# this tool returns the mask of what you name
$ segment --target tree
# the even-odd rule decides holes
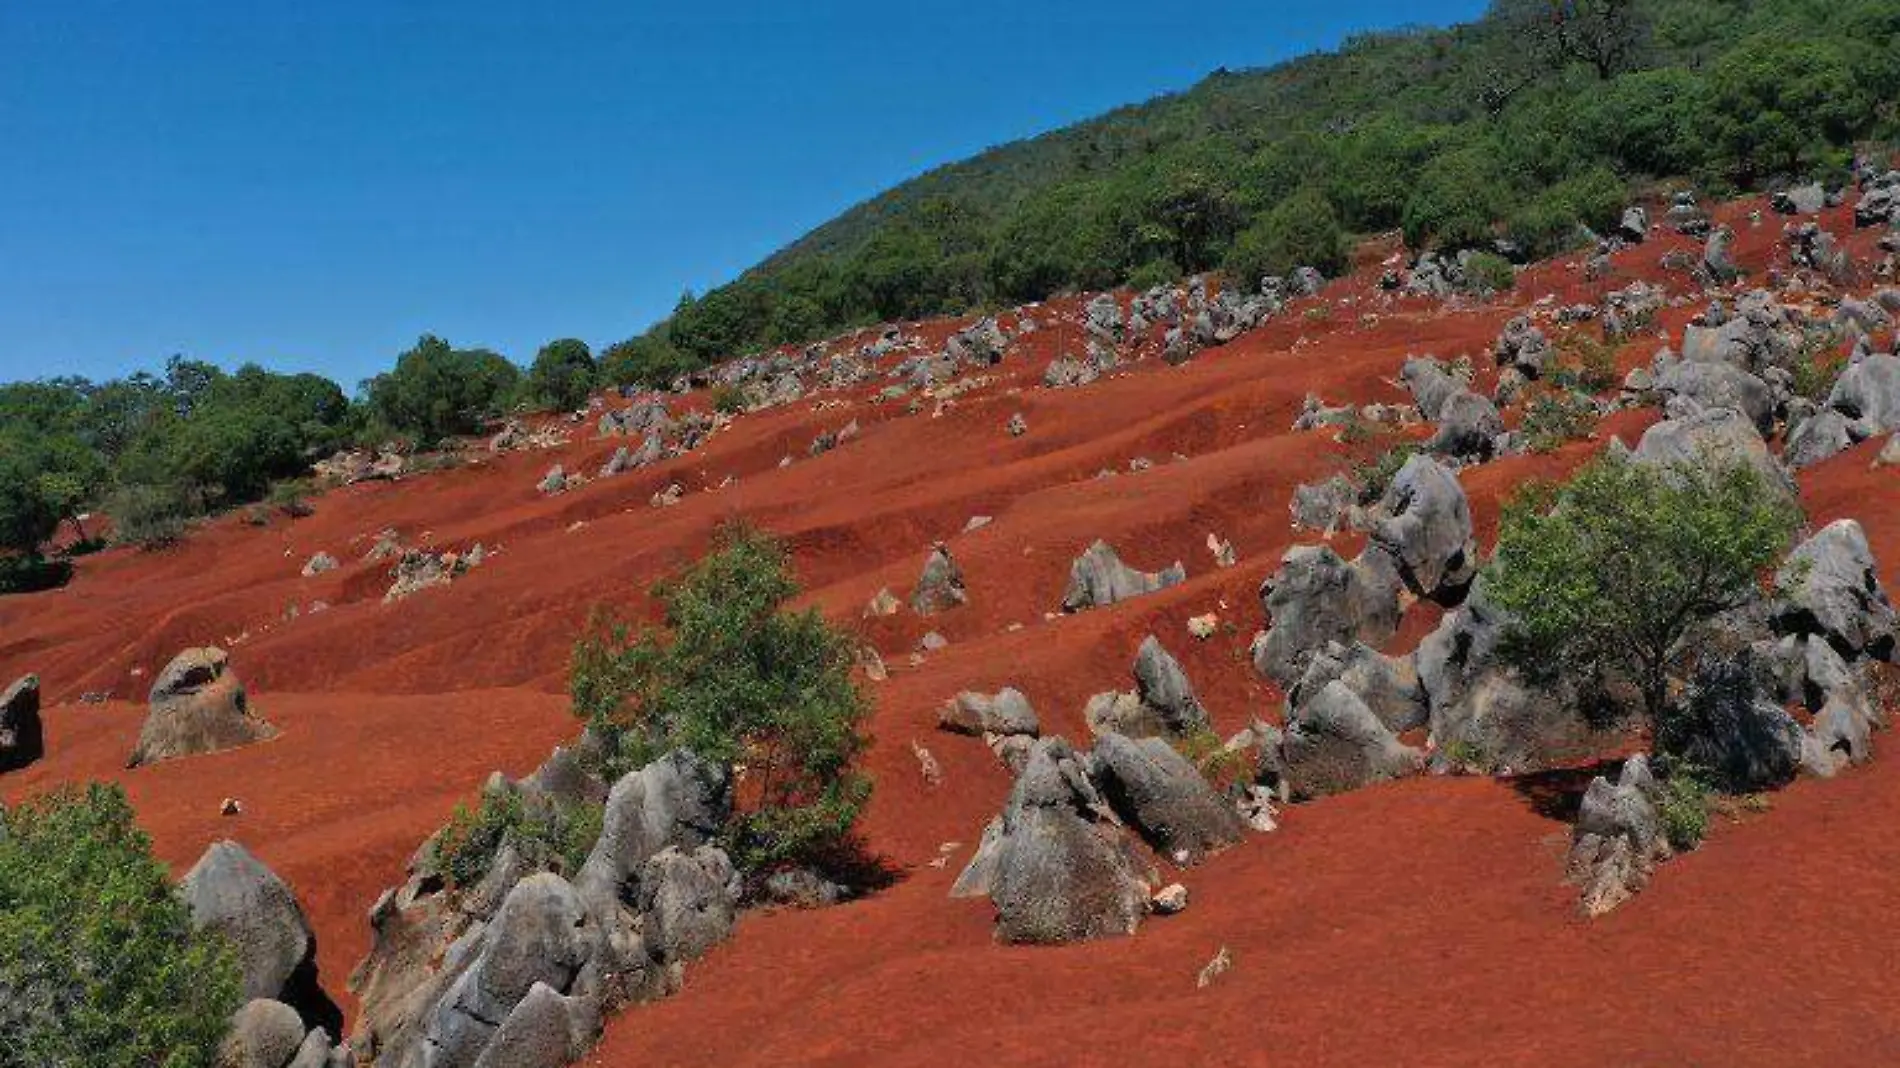
[[[1527,668],[1588,679],[1624,671],[1639,688],[1651,722],[1660,722],[1668,701],[1668,685],[1688,638],[1701,623],[1758,595],[1759,575],[1784,553],[1800,521],[1799,511],[1746,464],[1725,464],[1707,456],[1704,463],[1659,467],[1605,455],[1583,468],[1566,485],[1531,487],[1507,503],[1501,522],[1496,553],[1483,578],[1485,594],[1513,618],[1512,648]]]
[[[1404,211],[1403,226],[1406,244],[1419,250],[1433,244],[1449,249],[1479,246],[1488,242],[1506,196],[1490,146],[1479,143],[1437,157],[1418,174]]]
[[[1873,115],[1872,101],[1864,90],[1843,50],[1832,42],[1787,40],[1779,35],[1765,34],[1751,38],[1716,62],[1709,76],[1716,119],[1714,133],[1739,180],[1746,184],[1777,174],[1792,175],[1818,159],[1827,146],[1845,144],[1870,122]]]
[[[39,558],[41,545],[51,538],[62,521],[71,520],[82,540],[86,535],[79,518],[82,511],[97,501],[106,488],[107,472],[103,459],[74,435],[64,432],[34,433],[32,427],[23,426],[0,433],[0,546],[27,558]]]
[[[1645,10],[1638,0],[1547,0],[1557,47],[1565,57],[1588,64],[1601,80],[1607,81],[1633,64],[1649,40],[1650,26]]]
[[[519,371],[501,355],[485,350],[457,350],[439,337],[427,334],[399,358],[394,369],[370,380],[365,386],[371,415],[390,433],[413,435],[422,446],[432,446],[448,436],[478,433],[485,420],[497,414],[502,400],[511,394],[520,379]]]
[[[539,350],[529,370],[525,384],[528,397],[535,403],[554,410],[574,410],[585,405],[596,381],[598,369],[589,347],[578,339],[567,338],[550,342]]]
[[[609,615],[597,615],[576,646],[569,673],[574,708],[611,747],[622,767],[638,766],[674,748],[688,748],[708,760],[745,766],[740,808],[727,834],[740,863],[756,868],[820,854],[846,836],[869,792],[869,783],[853,766],[866,743],[859,731],[869,708],[850,677],[855,645],[847,635],[830,627],[816,611],[789,612],[784,606],[798,592],[783,545],[749,527],[731,524],[717,532],[711,553],[654,591],[664,609],[663,628],[635,628]]]
[[[695,369],[699,365],[668,340],[663,330],[657,329],[644,335],[612,344],[602,351],[599,361],[599,376],[602,384],[609,387],[635,386],[658,389],[667,387],[676,377]]]
[[[1340,275],[1347,264],[1344,240],[1336,214],[1330,202],[1317,190],[1310,188],[1300,190],[1271,209],[1237,235],[1222,267],[1229,282],[1245,292],[1253,292],[1266,275],[1286,276],[1300,266],[1314,267],[1329,277]]]
[[[119,787],[95,784],[84,791],[56,793],[0,813],[0,993],[0,1064],[58,1068],[199,1068],[210,1065],[240,999],[239,971],[229,945],[216,935],[192,930],[188,911],[151,855],[149,839],[136,827],[130,805]]]

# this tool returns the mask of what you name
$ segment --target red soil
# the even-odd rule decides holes
[[[322,496],[313,517],[260,529],[222,520],[172,552],[86,557],[68,589],[0,601],[0,678],[36,670],[49,695],[46,761],[0,781],[8,802],[63,781],[122,781],[165,860],[182,867],[216,837],[240,838],[294,885],[319,934],[326,985],[354,1012],[341,981],[367,946],[366,910],[419,843],[493,768],[521,775],[575,728],[560,690],[575,626],[601,601],[642,609],[650,580],[699,552],[716,523],[741,513],[788,539],[811,603],[866,634],[892,668],[876,694],[870,769],[879,786],[862,826],[871,848],[905,873],[891,890],[837,910],[749,915],[735,938],[691,970],[684,994],[614,1019],[592,1064],[937,1064],[951,1051],[976,1063],[1667,1064],[1888,1063],[1900,1058],[1900,1026],[1883,988],[1896,936],[1883,894],[1900,854],[1884,826],[1900,809],[1900,773],[1888,759],[1829,783],[1802,782],[1661,873],[1651,889],[1610,918],[1581,922],[1559,880],[1567,830],[1526,787],[1488,780],[1419,779],[1289,810],[1280,829],[1184,874],[1194,905],[1121,941],[1049,950],[994,945],[988,904],[945,895],[1010,781],[982,744],[934,731],[935,706],[957,690],[1018,686],[1054,732],[1085,737],[1080,711],[1090,693],[1125,686],[1136,645],[1152,631],[1182,660],[1224,733],[1277,710],[1278,697],[1246,664],[1246,643],[1263,621],[1254,591],[1291,543],[1287,506],[1293,488],[1383,447],[1288,430],[1309,390],[1331,402],[1405,399],[1392,380],[1407,353],[1486,356],[1503,321],[1545,293],[1563,305],[1662,274],[1655,263],[1674,238],[1621,254],[1616,277],[1587,283],[1574,260],[1529,271],[1515,306],[1446,307],[1377,293],[1366,271],[1260,330],[1177,369],[1153,360],[1083,390],[1041,390],[1042,365],[1082,346],[1072,300],[1033,313],[1045,326],[981,388],[934,418],[853,390],[848,408],[801,404],[743,418],[698,453],[545,500],[534,485],[552,462],[591,474],[616,444],[595,440]],[[280,738],[243,750],[124,771],[150,678],[179,647],[222,643]],[[1892,584],[1900,580],[1900,493],[1864,447],[1806,473],[1803,491],[1816,523],[1851,514],[1864,524]],[[1072,558],[1097,536],[1146,569],[1184,560],[1187,584],[1116,608],[1050,619]],[[455,585],[385,607],[386,568],[361,558],[385,526],[414,544],[499,551]],[[938,617],[861,620],[861,607],[883,585],[907,593],[933,539],[948,540],[968,577],[972,605]],[[1500,499],[1525,477],[1560,475],[1598,447],[1581,443],[1465,472],[1482,538],[1491,537]],[[1759,271],[1778,256],[1779,219],[1752,227],[1731,207],[1742,263]],[[815,460],[804,457],[812,436],[857,418],[861,438]],[[1212,610],[1234,625],[1203,644],[1186,635],[1186,618]],[[1193,977],[1223,944],[1235,968],[1204,991]],[[1216,570],[1204,544],[1210,531],[1234,542],[1240,565]],[[910,750],[913,738],[933,750],[945,781],[927,787]],[[933,627],[952,645],[913,666],[906,654]],[[689,491],[677,508],[650,509],[648,496],[674,480]],[[309,581],[298,568],[321,549],[345,565]],[[1653,416],[1629,412],[1604,427],[1632,441]],[[1420,605],[1394,646],[1413,643],[1435,616]],[[1621,349],[1620,368],[1647,361],[1659,339]],[[1031,429],[1020,439],[1002,429],[1019,410]],[[217,815],[223,796],[243,801],[242,816]],[[111,691],[111,704],[78,704],[85,691]],[[1695,308],[1662,315],[1672,336]],[[995,522],[964,535],[974,514]]]

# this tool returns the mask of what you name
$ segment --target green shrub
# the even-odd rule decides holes
[[[1842,337],[1836,329],[1811,329],[1805,334],[1802,346],[1792,365],[1792,388],[1795,394],[1817,404],[1823,404],[1831,393],[1836,381],[1847,366],[1847,359],[1837,351]]]
[[[459,804],[432,846],[433,862],[454,888],[469,889],[485,877],[496,853],[505,840],[510,841],[526,863],[538,868],[547,868],[571,876],[577,872],[600,835],[603,807],[585,802],[573,803],[529,797],[512,789],[484,794],[474,810]]]
[[[1586,438],[1594,427],[1598,413],[1588,398],[1568,391],[1544,391],[1537,394],[1528,405],[1520,428],[1531,451],[1541,453],[1552,451],[1570,441]]]
[[[1587,680],[1625,671],[1638,687],[1653,725],[1662,722],[1670,680],[1687,638],[1700,623],[1758,593],[1759,575],[1783,555],[1800,521],[1800,511],[1744,462],[1727,466],[1708,456],[1699,463],[1660,467],[1606,455],[1585,466],[1564,486],[1529,486],[1505,504],[1495,555],[1484,576],[1486,593],[1500,609],[1516,617],[1507,648],[1527,671]]]
[[[1262,215],[1237,235],[1222,267],[1228,283],[1247,293],[1256,292],[1262,278],[1269,275],[1286,276],[1300,266],[1311,266],[1330,278],[1342,273],[1347,263],[1344,239],[1334,206],[1319,191],[1309,188],[1298,191]]]
[[[561,411],[572,411],[586,404],[598,378],[598,368],[588,346],[580,340],[569,338],[551,342],[540,349],[522,384],[526,401],[540,408]]]
[[[1359,497],[1361,505],[1369,505],[1381,499],[1400,470],[1418,451],[1418,446],[1410,442],[1391,447],[1371,460],[1354,463],[1351,478],[1358,488]]]
[[[188,911],[151,855],[149,839],[136,827],[130,805],[119,787],[95,784],[83,791],[56,792],[0,814],[0,1063],[41,1068],[199,1068],[210,1065],[240,999],[239,971],[230,947],[219,937],[192,930]]]
[[[1467,257],[1464,264],[1465,284],[1468,289],[1481,294],[1494,294],[1508,292],[1515,286],[1515,271],[1509,261],[1494,253],[1478,252]]]
[[[1706,836],[1709,820],[1712,791],[1692,769],[1678,767],[1663,780],[1658,807],[1665,835],[1672,848],[1678,851],[1694,850]]]
[[[374,377],[365,384],[369,412],[383,430],[412,438],[418,446],[429,447],[450,436],[474,434],[514,396],[521,373],[501,355],[485,350],[456,350],[440,337],[425,335],[408,351],[400,355],[394,369]]]
[[[1404,211],[1403,227],[1406,244],[1416,250],[1435,246],[1446,249],[1470,248],[1488,243],[1507,195],[1499,182],[1496,157],[1488,145],[1472,145],[1437,157],[1418,174]]]
[[[1165,259],[1155,259],[1147,262],[1129,272],[1125,283],[1134,289],[1143,291],[1160,286],[1170,285],[1182,277],[1180,270],[1172,261]]]
[[[696,369],[698,364],[658,332],[616,343],[607,347],[600,355],[598,372],[601,384],[608,387],[634,386],[655,389],[665,389],[676,377]]]
[[[663,628],[636,628],[609,615],[597,615],[576,645],[569,676],[575,710],[609,744],[614,772],[644,764],[670,750],[683,747],[716,762],[742,766],[737,807],[726,835],[730,851],[742,866],[754,869],[823,853],[845,839],[871,789],[854,765],[866,743],[860,732],[869,707],[851,679],[857,643],[813,611],[791,612],[784,606],[798,592],[785,550],[774,539],[738,523],[719,530],[711,553],[654,591],[664,609]]]
[[[187,520],[194,512],[185,494],[175,486],[130,484],[122,486],[109,498],[106,509],[113,522],[113,536],[116,543],[150,550],[169,546],[183,536]]]
[[[315,512],[308,498],[314,491],[314,484],[308,479],[288,479],[274,483],[267,497],[267,503],[286,516],[294,519],[308,517]]]
[[[1560,357],[1549,379],[1558,388],[1574,390],[1594,395],[1615,388],[1620,384],[1616,365],[1617,349],[1615,345],[1583,330],[1575,330],[1561,336],[1554,343]]]
[[[709,399],[715,411],[727,414],[737,414],[745,409],[745,401],[743,391],[736,385],[728,383],[720,383],[711,389]]]

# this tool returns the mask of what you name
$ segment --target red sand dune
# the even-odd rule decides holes
[[[1076,326],[1049,326],[939,418],[851,391],[849,406],[816,411],[810,402],[743,418],[698,453],[546,500],[534,485],[552,462],[591,474],[615,447],[580,432],[571,446],[323,495],[313,517],[259,529],[224,519],[168,553],[109,552],[83,560],[69,589],[0,601],[0,677],[38,671],[48,691],[47,760],[0,782],[9,802],[59,782],[111,777],[125,784],[165,860],[182,867],[219,836],[241,839],[293,884],[318,930],[326,985],[353,1011],[342,981],[367,946],[366,910],[419,843],[493,768],[521,775],[575,729],[561,690],[574,629],[597,602],[641,607],[650,581],[699,552],[716,523],[741,513],[788,539],[810,601],[872,640],[892,668],[876,694],[870,767],[879,787],[863,824],[870,846],[905,872],[892,889],[836,910],[748,915],[735,938],[690,970],[684,994],[615,1018],[592,1062],[600,1065],[989,1064],[1838,1064],[1900,1061],[1900,1024],[1883,986],[1897,942],[1886,899],[1900,845],[1884,828],[1900,811],[1900,773],[1889,758],[1830,783],[1799,782],[1746,824],[1726,825],[1617,914],[1585,923],[1558,882],[1568,829],[1506,781],[1419,779],[1289,810],[1281,828],[1184,875],[1193,907],[1121,941],[1049,950],[995,946],[988,904],[945,895],[1010,781],[981,743],[934,731],[936,705],[957,690],[1018,686],[1054,732],[1085,736],[1080,709],[1090,693],[1123,686],[1141,636],[1153,631],[1182,661],[1224,733],[1277,709],[1279,695],[1252,674],[1244,650],[1263,620],[1254,591],[1290,543],[1290,491],[1370,450],[1288,430],[1309,390],[1333,402],[1405,399],[1391,380],[1408,352],[1480,358],[1508,317],[1547,292],[1566,304],[1662,274],[1655,263],[1676,237],[1620,255],[1617,275],[1587,284],[1574,260],[1528,271],[1515,304],[1456,309],[1378,294],[1366,273],[1330,287],[1326,322],[1292,313],[1179,369],[1152,359],[1090,388],[1049,392],[1038,385],[1047,360],[1082,346]],[[150,677],[182,646],[222,643],[280,738],[242,750],[125,771]],[[1900,494],[1865,446],[1806,473],[1802,489],[1814,521],[1858,517],[1893,583],[1900,580]],[[1146,569],[1184,560],[1187,584],[1110,609],[1050,620],[1072,557],[1099,536]],[[386,568],[361,559],[385,526],[412,544],[497,551],[453,586],[385,607]],[[882,585],[904,594],[934,539],[947,539],[968,578],[972,605],[932,619],[861,620],[861,607]],[[1482,538],[1490,538],[1501,497],[1526,477],[1560,475],[1598,447],[1581,443],[1465,472]],[[1743,264],[1758,271],[1778,256],[1779,218],[1749,227],[1745,205],[1730,207]],[[811,437],[857,418],[864,433],[829,455],[805,459]],[[1235,625],[1202,644],[1187,636],[1185,619],[1212,610]],[[909,746],[914,738],[936,753],[945,781],[927,787]],[[1205,991],[1194,975],[1223,944],[1235,967]],[[1241,563],[1218,571],[1204,546],[1210,531],[1233,541]],[[914,667],[905,655],[933,627],[952,644]],[[298,570],[319,549],[343,560],[340,570],[306,581]],[[650,509],[648,496],[674,480],[689,492],[677,508]],[[1622,368],[1646,361],[1662,341],[1647,337],[1621,349]],[[1627,413],[1604,428],[1633,440],[1654,414]],[[1419,606],[1395,645],[1413,643],[1433,619]],[[1002,427],[1019,410],[1031,429],[1018,439]],[[217,815],[224,796],[242,800],[242,816]],[[1673,336],[1695,308],[1661,317]],[[77,703],[88,690],[114,694],[104,706]]]

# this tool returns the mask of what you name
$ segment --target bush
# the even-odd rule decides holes
[[[578,871],[601,833],[603,810],[599,805],[528,797],[512,789],[484,794],[474,811],[460,804],[433,843],[431,856],[436,866],[454,888],[466,890],[481,882],[504,841],[510,842],[528,865],[555,871],[570,877]]]
[[[1799,511],[1746,464],[1723,465],[1714,459],[1662,468],[1606,455],[1582,468],[1567,485],[1528,487],[1505,505],[1495,555],[1484,576],[1486,593],[1501,610],[1516,617],[1509,639],[1510,653],[1529,671],[1591,680],[1626,671],[1639,688],[1652,723],[1661,723],[1670,680],[1689,634],[1698,624],[1758,593],[1758,576],[1784,553],[1800,520]]]
[[[1160,286],[1170,285],[1182,277],[1177,265],[1166,259],[1155,259],[1141,265],[1130,272],[1125,283],[1134,289],[1144,291]]]
[[[845,839],[871,787],[853,765],[866,744],[859,732],[869,708],[851,679],[856,644],[813,611],[789,612],[784,606],[798,591],[781,544],[737,523],[721,528],[708,555],[654,591],[664,608],[663,629],[636,628],[609,615],[597,615],[576,646],[569,674],[575,709],[608,744],[614,773],[639,766],[674,748],[688,748],[706,759],[743,767],[732,825],[727,828],[728,847],[742,867],[757,869],[822,854]]]
[[[569,338],[551,342],[540,349],[523,383],[523,388],[529,402],[541,408],[562,411],[572,411],[586,404],[598,378],[598,368],[588,346],[582,341]]]
[[[117,544],[135,546],[147,550],[161,548],[174,543],[183,535],[187,518],[192,514],[192,507],[185,494],[175,486],[128,484],[120,487],[108,501],[106,508],[113,521],[113,536]]]
[[[1706,835],[1711,804],[1711,790],[1693,770],[1685,767],[1676,767],[1662,782],[1662,793],[1657,805],[1665,835],[1672,848],[1680,852],[1696,849]]]
[[[1356,463],[1353,468],[1352,479],[1358,487],[1360,503],[1368,506],[1381,499],[1397,474],[1419,449],[1414,443],[1399,444],[1386,450],[1372,460]]]
[[[1530,450],[1539,453],[1552,451],[1567,442],[1586,438],[1595,424],[1598,412],[1588,398],[1567,391],[1538,393],[1529,403],[1520,429]]]
[[[1491,239],[1493,225],[1507,196],[1496,175],[1496,161],[1488,146],[1474,145],[1436,157],[1418,176],[1404,210],[1403,227],[1406,243],[1415,250],[1430,247],[1458,249],[1484,245]]]
[[[394,369],[371,379],[366,385],[368,408],[382,431],[412,437],[418,446],[429,448],[449,436],[475,434],[515,391],[521,375],[514,365],[496,353],[483,350],[455,350],[441,338],[425,335],[414,347],[400,356]]]
[[[1550,375],[1552,384],[1564,389],[1572,389],[1593,395],[1602,393],[1619,385],[1616,363],[1617,350],[1615,345],[1581,330],[1576,330],[1562,336],[1555,342],[1559,355],[1558,365]]]
[[[307,479],[291,479],[279,481],[272,486],[266,502],[290,519],[304,518],[314,514],[314,508],[307,499],[314,491],[314,485]]]
[[[598,372],[601,384],[608,387],[639,387],[664,390],[676,378],[697,368],[698,363],[658,334],[650,334],[609,345],[600,355]]]
[[[1285,276],[1300,266],[1312,266],[1331,278],[1343,272],[1347,262],[1344,239],[1334,207],[1320,192],[1309,188],[1299,191],[1264,214],[1237,235],[1222,268],[1229,283],[1244,292],[1256,292],[1262,278],[1269,275]]]
[[[736,385],[728,383],[720,383],[711,389],[709,399],[715,411],[727,414],[738,414],[745,409],[745,401],[743,391]]]
[[[1511,264],[1501,256],[1487,252],[1478,252],[1467,256],[1464,265],[1465,285],[1472,291],[1483,294],[1494,294],[1508,292],[1515,286],[1515,271]]]
[[[94,784],[85,790],[51,794],[0,815],[0,953],[0,1063],[47,1068],[182,1068],[210,1065],[240,999],[239,971],[230,948],[221,938],[192,930],[187,909],[152,856],[148,839],[135,825],[131,808],[119,787]]]

